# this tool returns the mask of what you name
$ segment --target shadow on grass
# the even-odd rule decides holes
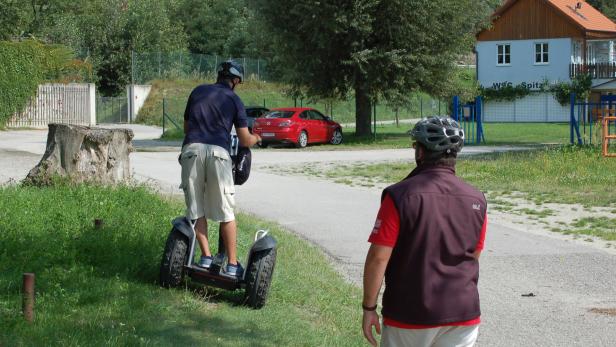
[[[151,328],[147,329],[143,332],[149,335],[156,335],[158,338],[157,342],[174,346],[187,345],[203,345],[232,346],[245,345],[248,340],[250,346],[257,347],[277,345],[279,344],[272,340],[272,333],[263,330],[260,326],[253,322],[230,322],[226,320],[215,317],[209,317],[203,314],[192,313],[188,315],[186,322],[177,326],[162,328]],[[197,331],[203,333],[205,337],[198,338],[193,335]],[[208,339],[209,336],[212,340]]]

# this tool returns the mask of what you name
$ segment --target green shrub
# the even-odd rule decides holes
[[[563,82],[554,85],[550,87],[550,90],[556,99],[560,104],[564,106],[570,103],[571,94],[574,93],[576,94],[576,101],[582,101],[589,97],[591,89],[592,83],[592,77],[588,74],[583,74],[577,76],[573,79],[571,83]]]
[[[68,48],[58,45],[46,45],[34,40],[29,40],[21,42],[0,42],[0,128],[3,128],[14,113],[23,109],[32,96],[36,95],[38,84],[45,82],[78,82],[91,79],[91,66],[87,63],[73,59],[73,54]]]
[[[36,93],[37,87],[44,75],[43,70],[42,55],[38,46],[41,45],[33,41],[21,42],[23,43],[0,42],[0,127],[4,127],[9,118],[18,110],[22,109],[26,104],[30,97]]]
[[[492,88],[490,87],[486,88],[480,87],[480,95],[483,97],[485,101],[512,101],[523,98],[529,95],[531,91],[526,86],[520,85],[515,86],[511,85],[507,85],[501,88]]]

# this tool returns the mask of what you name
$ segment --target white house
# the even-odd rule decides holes
[[[556,121],[569,121],[569,107],[560,105],[550,93],[539,92],[540,87],[546,80],[550,83],[569,82],[579,73],[589,73],[593,79],[593,92],[592,99],[598,101],[602,95],[616,92],[616,24],[600,12],[584,1],[568,0],[508,0],[493,14],[491,27],[477,34],[476,54],[477,58],[477,79],[482,87],[500,88],[505,85],[524,86],[535,92],[524,98],[511,102],[487,102],[484,108],[484,120],[489,121],[531,121],[535,122]]]

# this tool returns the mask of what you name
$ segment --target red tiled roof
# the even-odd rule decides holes
[[[538,0],[540,1],[544,1],[551,5],[558,10],[572,21],[587,31],[616,32],[616,23],[615,23],[599,11],[583,0]],[[500,16],[519,0],[507,0],[501,7],[497,9],[494,15]],[[578,9],[578,4],[580,5]]]

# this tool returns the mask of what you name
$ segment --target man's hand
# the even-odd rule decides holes
[[[393,250],[392,246],[390,247],[372,244],[367,255],[364,270],[364,294],[362,304],[368,307],[377,303],[378,296],[383,280],[385,271]],[[362,326],[364,335],[373,346],[378,346],[372,332],[372,327],[376,327],[376,331],[380,336],[381,332],[379,317],[376,311],[370,311],[364,310]]]
[[[236,128],[236,132],[241,146],[244,147],[251,147],[255,144],[259,142],[261,142],[261,137],[258,135],[249,133],[247,126],[243,128]]]
[[[363,313],[363,324],[362,322],[363,333],[365,337],[370,343],[373,346],[377,347],[377,342],[373,334],[372,327],[374,326],[376,330],[377,334],[381,335],[381,328],[379,319],[379,315],[374,311],[368,311],[364,310]]]

